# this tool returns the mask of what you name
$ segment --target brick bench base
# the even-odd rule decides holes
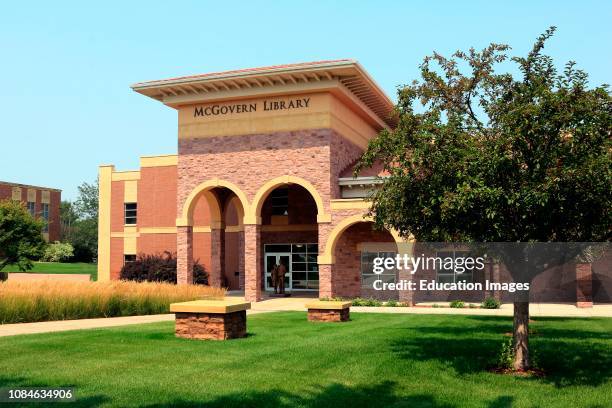
[[[345,322],[349,320],[350,315],[349,308],[339,309],[314,309],[308,308],[308,321],[333,322]]]
[[[246,310],[227,313],[206,313],[184,312],[177,312],[175,322],[175,333],[177,337],[192,339],[209,340],[224,340],[228,339],[241,338],[246,336]]]

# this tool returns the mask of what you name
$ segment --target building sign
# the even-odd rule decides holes
[[[194,109],[193,117],[200,117],[226,115],[257,112],[258,110],[263,111],[277,111],[303,109],[308,108],[310,103],[310,97],[299,97],[301,98],[277,99],[265,99],[259,102],[240,103],[228,104],[215,104],[203,106],[195,106]]]

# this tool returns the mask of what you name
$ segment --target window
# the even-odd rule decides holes
[[[462,273],[455,271],[450,262],[445,262],[450,258],[454,260],[471,256],[470,251],[451,250],[447,251],[438,251],[435,257],[441,259],[441,264],[436,264],[437,278],[437,282],[444,283],[471,282],[473,281],[473,269],[467,269]],[[451,263],[454,265],[455,262]]]
[[[124,224],[127,225],[136,225],[137,223],[137,203],[125,203],[124,206]]]
[[[391,252],[381,251],[377,252],[363,251],[361,254],[361,284],[362,288],[366,288],[373,289],[375,281],[380,280],[386,283],[392,283],[396,282],[396,269],[384,269],[383,274],[376,274],[373,272],[374,260],[376,258],[396,258],[396,252]]]
[[[44,227],[43,228],[43,233],[47,233],[49,231],[48,227],[49,215],[49,204],[47,203],[42,203],[41,206],[41,217],[45,223]],[[29,207],[29,202],[28,205]]]
[[[134,254],[124,254],[124,264],[136,261],[136,255]]]
[[[288,188],[278,188],[271,193],[272,215],[288,215]]]
[[[28,201],[27,204],[27,208],[31,216],[32,215],[34,218],[35,214],[35,202]]]
[[[288,270],[288,275],[291,276],[290,281],[290,285],[286,289],[297,290],[315,290],[319,288],[319,271],[317,262],[318,250],[318,245],[309,243],[297,243],[293,244],[264,244],[266,275],[266,290],[272,289],[271,278],[271,262],[275,262],[278,256],[287,257],[289,265],[286,265]]]
[[[292,276],[292,289],[319,289],[319,276],[317,260],[318,252],[318,244],[292,244],[291,264]]]

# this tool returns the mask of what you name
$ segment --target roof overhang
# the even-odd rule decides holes
[[[278,96],[299,93],[330,92],[344,102],[355,107],[367,116],[370,122],[380,128],[394,127],[398,123],[394,113],[394,104],[357,61],[345,59],[341,60],[294,64],[212,73],[137,83],[131,86],[134,91],[157,100],[174,108],[189,104],[266,96]]]

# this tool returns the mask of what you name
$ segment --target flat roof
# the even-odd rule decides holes
[[[388,126],[393,127],[398,122],[394,114],[394,103],[355,59],[338,59],[242,69],[185,76],[134,83],[131,88],[135,91],[171,106],[179,106],[184,100],[195,101],[199,94],[208,98],[218,95],[240,95],[240,93],[255,89],[263,92],[267,89],[273,93],[275,88],[293,86],[297,89],[301,86],[327,84],[331,87],[341,87],[351,94]]]
[[[62,190],[61,189],[46,187],[32,185],[17,183],[2,181],[0,181],[0,184],[5,185],[7,185],[13,187],[30,188],[43,190],[56,191],[61,192]]]

